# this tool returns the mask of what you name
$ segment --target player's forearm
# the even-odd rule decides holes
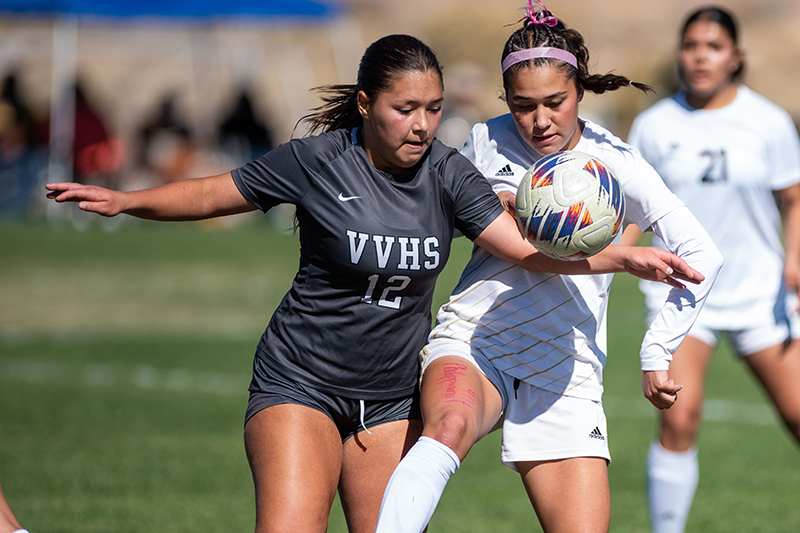
[[[122,204],[121,212],[144,219],[167,221],[180,221],[199,220],[252,210],[253,206],[242,197],[229,175],[223,175],[208,178],[190,179],[172,183],[150,189],[119,193]]]
[[[781,207],[783,223],[783,237],[785,252],[785,260],[786,264],[791,266],[795,269],[800,268],[800,185],[798,185],[781,192]]]
[[[503,211],[475,240],[476,244],[497,257],[530,271],[539,272],[548,272],[562,274],[586,274],[608,272],[619,272],[625,269],[618,263],[618,254],[601,252],[602,257],[594,256],[592,263],[587,260],[573,261],[564,261],[551,258],[537,251],[520,233],[513,216]]]
[[[701,272],[706,278],[698,284],[682,289],[673,288],[660,311],[650,325],[645,335],[640,354],[642,371],[667,370],[672,356],[694,323],[704,304],[710,290],[722,265],[722,257],[709,235],[687,208],[683,207],[668,214],[653,224],[654,233],[660,237],[668,249],[683,259],[693,268]]]

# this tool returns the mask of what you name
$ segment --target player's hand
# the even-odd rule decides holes
[[[680,280],[695,284],[702,282],[705,278],[702,274],[691,267],[682,259],[676,255],[660,248],[631,246],[624,248],[625,271],[644,280],[663,282],[680,289],[687,288]]]
[[[84,211],[97,213],[103,216],[112,217],[123,211],[122,193],[99,187],[85,185],[73,182],[45,184],[45,188],[50,191],[46,196],[59,203],[68,202],[79,202],[79,208]]]
[[[800,298],[800,265],[794,264],[791,262],[787,261],[784,266],[783,273],[784,278],[788,289],[794,293]],[[800,306],[799,305],[797,310],[800,310]]]
[[[498,191],[497,195],[503,206],[506,211],[516,218],[516,195],[509,191]]]
[[[683,386],[674,384],[673,380],[669,379],[667,371],[643,371],[642,380],[643,391],[645,396],[654,406],[660,410],[668,409],[674,404],[677,399],[677,395]]]

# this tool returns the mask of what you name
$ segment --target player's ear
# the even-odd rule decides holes
[[[740,47],[736,46],[732,55],[732,58],[729,64],[729,70],[731,75],[735,74],[741,67],[744,60],[744,51]]]
[[[359,112],[363,119],[368,120],[371,102],[370,99],[363,90],[357,93],[357,107]]]

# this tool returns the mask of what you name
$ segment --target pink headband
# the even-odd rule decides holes
[[[558,48],[548,47],[538,47],[521,50],[511,53],[502,61],[502,69],[503,73],[512,66],[520,62],[538,58],[548,58],[561,60],[577,68],[577,59],[572,53]]]

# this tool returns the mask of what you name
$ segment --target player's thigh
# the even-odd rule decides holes
[[[611,508],[607,466],[607,460],[599,457],[576,457],[567,459],[549,461],[521,462],[517,464],[524,486],[544,530],[549,533],[606,533],[609,529]]]
[[[340,434],[331,419],[320,411],[305,406],[293,404],[281,404],[262,409],[250,418],[245,427],[245,446],[255,485],[257,518],[256,531],[262,533],[297,531],[308,532],[324,532],[327,528],[327,520],[336,491],[342,463],[342,447]]]
[[[800,340],[796,339],[786,346],[782,345],[777,345],[743,357],[746,363],[767,392],[791,432],[800,442],[800,385]]]
[[[405,454],[418,439],[422,430],[422,420],[416,419],[390,422],[370,427],[369,432],[361,431],[354,436],[346,440],[343,446],[343,462],[339,488],[341,500],[350,533],[374,533],[382,499],[387,483],[395,468]]]
[[[426,367],[421,387],[421,401],[422,415],[425,422],[423,434],[449,446],[463,460],[471,446],[494,428],[503,410],[503,399],[498,389],[480,370],[475,364],[459,356],[444,356],[434,360]]]
[[[702,420],[702,410],[706,377],[713,353],[714,347],[694,337],[686,337],[674,355],[669,370],[669,377],[677,384],[684,385],[678,394],[677,401],[668,409],[660,411],[661,421],[661,443],[665,448],[675,451],[684,451],[693,445]]]

